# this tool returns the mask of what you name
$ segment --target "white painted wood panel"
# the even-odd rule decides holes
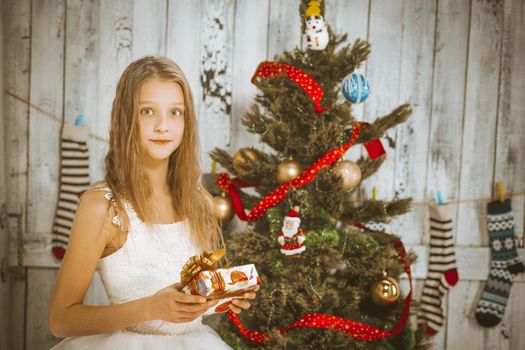
[[[280,54],[286,50],[291,50],[297,47],[301,47],[301,40],[302,36],[301,29],[301,23],[298,15],[300,0],[290,0],[284,1],[270,0],[270,8],[268,20],[267,60],[272,61],[274,60],[275,56]]]
[[[197,59],[200,53],[200,37],[201,39],[200,26],[201,2],[188,0],[169,0],[168,8],[167,41],[167,56],[176,62],[184,72],[190,84],[192,90],[193,98],[197,108],[199,105],[199,100],[201,93],[199,75],[199,66]]]
[[[64,27],[65,1],[38,1],[32,4],[32,29],[31,52],[36,53],[31,55],[31,79],[30,94],[32,102],[61,118],[63,112],[64,56]],[[27,224],[28,232],[39,232],[43,233],[51,231],[58,195],[60,124],[44,116],[38,111],[31,109],[29,123],[28,186],[28,204]],[[27,246],[26,254],[31,254],[32,246]]]
[[[60,122],[43,116],[39,112],[31,108],[29,124],[28,185],[28,207],[27,224],[28,232],[37,233],[32,237],[26,236],[25,254],[30,258],[33,252],[47,251],[46,257],[50,256],[50,242],[48,235],[38,235],[50,231],[53,223],[58,195],[60,148],[59,144],[61,128]],[[31,76],[30,97],[32,102],[63,120],[64,82],[65,22],[66,4],[63,0],[55,1],[36,1],[31,4]],[[25,347],[32,349],[41,348],[54,342],[47,326],[47,313],[50,291],[54,283],[56,270],[28,268],[27,273]]]
[[[368,41],[372,44],[372,51],[367,63],[365,75],[370,82],[372,92],[364,104],[364,120],[371,123],[377,118],[388,114],[402,103],[400,99],[400,89],[402,58],[402,47],[404,40],[402,36],[402,19],[403,0],[395,0],[393,1],[371,1]],[[371,197],[373,186],[377,188],[377,200],[392,200],[394,193],[394,163],[398,150],[388,147],[388,143],[383,140],[387,156],[380,169],[373,175],[362,182],[360,190],[363,196],[367,198]],[[396,138],[396,127],[385,132],[392,140]],[[390,224],[382,226],[391,231]],[[367,153],[363,150],[363,154]]]
[[[197,115],[200,116],[200,109],[202,92],[202,88],[200,82],[200,65],[201,39],[201,12],[202,2],[189,0],[168,0],[167,45],[167,56],[178,64],[183,71],[190,85]],[[201,141],[203,136],[202,126],[198,125]],[[201,159],[204,157],[201,147]]]
[[[49,349],[57,343],[58,339],[53,336],[49,330],[47,325],[48,315],[48,309],[57,273],[57,269],[39,268],[28,268],[27,291],[27,301],[26,326],[26,335],[25,349],[45,350]]]
[[[494,183],[502,180],[508,193],[521,193],[525,192],[525,103],[525,58],[525,3],[519,0],[506,0],[504,12],[501,59],[501,73],[499,91],[499,103],[495,153]],[[524,226],[525,212],[525,196],[520,196],[512,199],[512,205],[515,216],[515,234],[521,238],[521,247],[525,238]]]
[[[64,102],[65,106],[64,113],[64,120],[73,123],[79,114],[83,114],[85,123],[92,133],[96,131],[99,111],[98,106],[98,79],[92,79],[98,75],[98,55],[99,45],[98,34],[99,19],[98,19],[100,0],[90,2],[82,0],[71,0],[67,2],[65,49]],[[87,144],[89,149],[91,176],[101,173],[99,157],[95,156],[99,141],[89,137]]]
[[[101,1],[88,2],[80,0],[69,0],[67,4],[65,78],[65,90],[64,94],[65,106],[64,119],[73,123],[78,114],[83,114],[86,126],[92,131],[97,129],[98,111],[97,102],[98,92],[98,79],[91,79],[98,74],[99,60],[98,30],[99,24],[98,15]],[[88,303],[93,303],[94,299],[102,302],[107,299],[97,271],[94,276],[85,298]],[[98,174],[102,170],[97,161],[98,157],[93,155],[97,149],[97,145],[100,141],[90,137],[88,141],[88,146],[90,153],[90,165],[93,175],[93,168]],[[98,180],[91,177],[91,182]],[[44,253],[43,257],[51,255]]]
[[[199,64],[200,70],[201,95],[199,100],[198,119],[200,128],[201,160],[202,169],[206,172],[211,172],[211,159],[207,154],[216,147],[225,148],[229,146],[231,138],[232,77],[234,14],[234,0],[207,0],[202,2],[201,13],[201,43]]]
[[[436,191],[441,190],[445,199],[457,198],[458,190],[462,123],[467,53],[470,6],[467,1],[454,1],[446,0],[437,2],[437,9],[434,51],[432,85],[432,93],[429,97],[431,102],[429,140],[427,163],[426,186],[425,190],[427,199],[434,197]],[[435,338],[435,349],[445,349],[447,340],[448,322],[448,317],[444,326]],[[451,209],[456,235],[457,231],[456,213],[457,207],[453,205]],[[429,230],[426,229],[421,239],[423,243],[429,243]],[[442,299],[443,305],[449,306],[449,295],[448,294]],[[427,215],[424,220],[429,220]]]
[[[497,96],[499,76],[501,42],[503,14],[503,1],[473,0],[471,10],[467,68],[466,83],[466,88],[460,171],[459,198],[463,199],[475,197],[490,197],[493,177],[495,138],[497,111]],[[456,244],[476,246],[483,244],[488,244],[488,237],[485,233],[487,229],[484,218],[486,211],[485,202],[467,202],[459,205],[457,226],[461,229],[461,234],[456,236]]]
[[[267,152],[271,152],[271,148],[259,142],[259,135],[246,132],[247,128],[240,122],[244,113],[248,111],[254,100],[255,95],[258,91],[255,86],[251,83],[251,79],[259,63],[265,60],[267,55],[268,19],[270,0],[253,2],[248,0],[241,0],[236,3],[235,13],[233,59],[232,82],[232,105],[231,136],[229,151],[231,155],[240,148],[252,145]],[[217,171],[222,171],[219,164]]]
[[[133,40],[133,0],[125,0],[112,1],[107,0],[100,0],[100,5],[98,11],[99,24],[98,29],[98,70],[97,74],[98,88],[96,126],[91,132],[104,139],[109,139],[109,131],[111,116],[111,108],[118,80],[123,71],[130,62],[132,54],[131,52]],[[96,142],[93,152],[89,155],[95,159],[90,163],[95,166],[90,170],[92,181],[102,179],[104,175],[104,161],[108,148],[108,144],[104,142]]]
[[[439,2],[437,10],[436,39],[434,53],[433,87],[431,96],[432,106],[430,117],[431,121],[429,136],[429,149],[426,184],[427,198],[434,198],[436,191],[440,190],[445,200],[458,198],[459,166],[461,151],[461,143],[466,67],[470,7],[468,2],[464,1],[460,2],[447,0]],[[453,214],[455,232],[457,232],[457,217]],[[428,242],[429,235],[427,230],[423,242]],[[457,209],[453,208],[450,212],[455,213]]]
[[[435,34],[436,10],[436,0],[414,1],[405,0],[402,7],[401,20],[403,24],[401,32],[400,48],[399,89],[399,98],[398,103],[408,103],[412,104],[413,112],[407,122],[397,127],[396,134],[396,154],[388,154],[387,157],[394,158],[394,174],[387,174],[394,179],[393,194],[403,198],[410,197],[417,201],[422,201],[427,199],[426,189],[420,180],[427,178],[427,170],[426,165],[429,151],[428,138],[431,104],[432,78],[433,55]],[[428,226],[428,211],[426,206],[413,206],[410,212],[393,219],[391,226],[392,231],[401,235],[405,243],[416,244],[422,242],[423,233]]]
[[[492,190],[496,123],[497,117],[497,96],[500,67],[501,40],[503,19],[503,1],[471,0],[469,34],[466,68],[465,101],[464,108],[459,187],[459,200],[475,197],[490,197]],[[468,344],[475,347],[500,348],[508,348],[508,342],[501,343],[505,340],[498,336],[500,326],[489,329],[481,328],[475,320],[474,313],[479,296],[483,288],[483,283],[461,283],[450,297],[450,309],[461,310],[467,322],[463,322],[461,333],[454,331],[464,319],[453,319],[461,316],[459,312],[452,313],[448,323],[447,346],[454,344],[467,345],[467,339],[477,339],[473,342],[469,340]],[[486,202],[478,201],[459,203],[457,215],[457,227],[455,239],[457,245],[466,246],[477,246],[489,244],[486,222]]]
[[[132,54],[131,59],[134,60],[147,55],[166,55],[166,42],[167,38],[166,33],[166,24],[168,17],[167,8],[168,4],[168,0],[158,0],[154,1],[144,0],[133,0],[133,31]]]
[[[352,42],[359,38],[366,40],[368,30],[370,2],[369,0],[335,0],[333,1],[325,2],[325,18],[326,22],[331,28],[334,33],[341,35],[347,33],[349,42]]]
[[[510,349],[525,349],[525,338],[523,330],[523,320],[525,320],[525,283],[515,283],[512,288],[509,301],[507,315],[510,315],[507,322],[509,333],[503,333],[502,336],[508,336],[510,343]]]

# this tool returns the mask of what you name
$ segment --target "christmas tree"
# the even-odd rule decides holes
[[[411,296],[399,295],[399,277],[416,257],[406,255],[397,235],[375,231],[369,228],[371,224],[383,223],[410,210],[410,199],[393,198],[389,201],[360,198],[359,183],[377,171],[387,156],[379,140],[387,130],[405,121],[411,113],[411,107],[406,104],[368,124],[355,119],[352,112],[352,104],[364,101],[368,93],[368,82],[358,71],[372,51],[369,43],[358,39],[351,45],[347,43],[347,35],[336,35],[323,23],[324,3],[303,0],[299,12],[304,34],[303,47],[283,53],[272,62],[262,62],[252,80],[260,91],[249,111],[244,114],[242,120],[249,132],[259,134],[261,142],[271,147],[272,153],[252,147],[241,148],[232,156],[224,150],[216,148],[209,155],[230,173],[218,176],[217,182],[224,192],[215,192],[218,209],[226,207],[227,211],[218,214],[225,224],[230,217],[232,200],[238,216],[249,223],[244,229],[231,231],[224,225],[228,256],[235,265],[253,263],[257,268],[262,284],[254,305],[239,316],[229,312],[232,323],[224,322],[219,331],[225,340],[235,348],[290,349],[414,349],[422,344],[407,320]],[[355,163],[341,157],[350,146],[367,149]],[[243,187],[252,187],[250,195]],[[341,99],[341,89],[348,101]],[[247,215],[242,206],[251,210]]]

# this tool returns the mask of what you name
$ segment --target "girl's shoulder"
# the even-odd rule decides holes
[[[104,216],[108,215],[108,211],[111,211],[111,202],[110,198],[112,195],[110,187],[106,184],[100,181],[92,185],[85,191],[84,191],[80,197],[78,211],[82,210],[86,210],[97,216]]]
[[[105,245],[101,258],[110,254],[121,246],[119,242],[124,241],[127,235],[122,224],[122,217],[117,205],[113,199],[112,194],[107,184],[95,183],[84,192],[80,198],[78,207],[75,216],[75,221],[79,223],[78,226],[82,235],[96,233],[95,239],[99,239],[105,241]],[[99,227],[99,230],[92,230],[93,227]]]

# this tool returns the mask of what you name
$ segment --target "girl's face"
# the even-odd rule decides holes
[[[165,81],[156,78],[145,81],[142,85],[139,92],[139,118],[140,140],[142,147],[144,151],[145,161],[149,163],[154,163],[167,160],[180,144],[183,136],[184,126],[184,97],[182,89],[177,83]]]

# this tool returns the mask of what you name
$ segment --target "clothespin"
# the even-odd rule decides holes
[[[445,204],[443,198],[442,192],[439,190],[437,190],[436,193],[437,201],[440,206],[444,205]]]
[[[76,117],[75,122],[75,126],[82,126],[84,123],[84,118],[83,114],[80,114]]]
[[[504,185],[503,181],[498,181],[497,187],[498,185],[499,198],[500,202],[503,202],[505,199],[505,192]]]
[[[375,201],[376,199],[376,193],[377,191],[375,186],[373,186],[372,189],[372,200]]]
[[[211,171],[211,173],[215,175],[216,173],[216,161],[214,160],[212,160]]]

